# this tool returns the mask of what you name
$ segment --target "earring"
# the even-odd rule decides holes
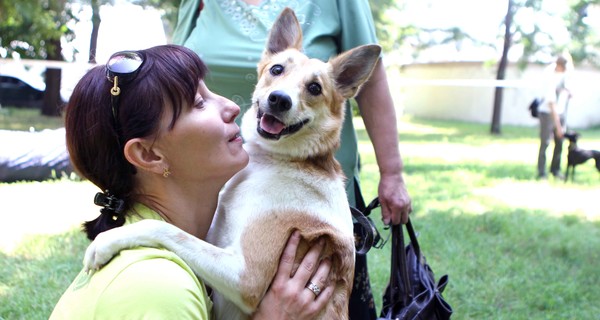
[[[163,177],[168,178],[171,173],[168,168],[163,168]]]

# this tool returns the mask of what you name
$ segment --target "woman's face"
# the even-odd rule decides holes
[[[234,121],[240,112],[239,106],[229,100],[210,91],[202,80],[193,105],[184,107],[173,128],[169,130],[168,127],[171,120],[171,110],[163,115],[161,122],[161,133],[154,144],[161,149],[165,155],[171,176],[183,179],[211,179],[215,181],[227,180],[247,165],[249,157],[242,145],[242,140],[239,127]]]

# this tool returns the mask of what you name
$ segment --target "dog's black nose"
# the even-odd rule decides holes
[[[274,91],[269,95],[268,100],[269,105],[272,110],[272,111],[276,111],[280,112],[287,111],[291,109],[292,103],[291,98],[285,92],[277,90],[278,91]]]

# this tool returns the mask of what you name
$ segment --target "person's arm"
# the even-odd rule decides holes
[[[370,79],[362,88],[356,99],[368,134],[373,144],[380,175],[378,194],[382,207],[382,216],[384,223],[391,224],[407,223],[409,214],[412,210],[411,200],[405,185],[403,177],[403,164],[398,145],[398,134],[395,110],[389,89],[387,78],[381,59],[377,64]]]
[[[556,102],[552,101],[549,101],[548,105],[554,123],[555,133],[559,139],[562,139],[564,134],[563,130],[558,113],[556,111]]]
[[[257,310],[252,316],[252,320],[271,319],[314,319],[325,307],[333,295],[333,286],[328,284],[328,277],[331,266],[330,261],[326,259],[319,263],[319,257],[323,248],[323,240],[311,247],[294,273],[294,261],[301,236],[297,230],[290,237],[280,259],[278,270],[270,287],[260,304]],[[305,286],[311,281],[322,289],[321,293],[317,296]]]

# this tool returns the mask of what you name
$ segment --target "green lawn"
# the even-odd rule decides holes
[[[418,119],[403,117],[400,124],[401,149],[405,165],[405,179],[414,204],[413,223],[419,234],[421,247],[437,277],[447,273],[451,279],[443,297],[455,308],[454,319],[597,319],[600,312],[600,273],[597,268],[600,261],[600,212],[598,206],[600,175],[591,161],[579,166],[575,183],[553,180],[535,181],[535,161],[537,153],[537,132],[536,128],[504,127],[502,136],[489,135],[489,125]],[[0,319],[46,319],[55,303],[80,268],[82,255],[88,242],[77,230],[79,222],[95,216],[98,210],[92,203],[95,188],[88,183],[66,180],[0,184],[0,214],[4,221],[0,225]],[[368,201],[375,196],[378,176],[373,153],[364,130],[357,121],[363,165],[362,170],[363,191]],[[369,254],[370,273],[378,306],[389,272],[389,245],[381,249],[373,249]],[[600,150],[600,128],[581,131],[580,147]],[[379,222],[379,213],[375,212],[375,220]]]

